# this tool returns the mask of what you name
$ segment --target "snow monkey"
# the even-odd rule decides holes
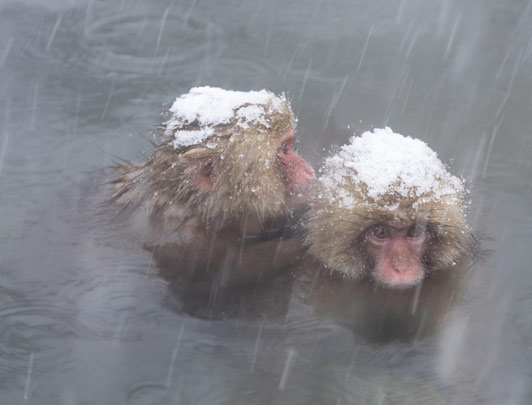
[[[292,237],[295,222],[306,207],[307,193],[315,174],[309,164],[294,151],[293,146],[296,120],[287,99],[265,90],[245,92],[232,91],[209,87],[198,87],[177,98],[170,109],[171,118],[161,126],[162,139],[146,162],[138,164],[127,162],[118,164],[119,177],[114,181],[115,189],[111,200],[122,207],[122,213],[133,215],[138,234],[142,235],[145,247],[152,252],[157,263],[166,276],[185,277],[186,280],[217,281],[219,286],[255,281],[285,269],[299,254],[302,242]]]
[[[308,214],[306,242],[311,256],[322,268],[321,273],[328,281],[317,283],[320,297],[331,293],[339,304],[343,293],[344,306],[356,299],[354,309],[365,324],[374,323],[382,333],[385,328],[417,333],[441,321],[448,307],[457,296],[457,287],[464,272],[458,264],[476,256],[478,245],[464,217],[467,205],[463,182],[448,172],[435,153],[422,141],[394,133],[389,127],[355,136],[335,155],[326,160],[318,185],[319,190]]]

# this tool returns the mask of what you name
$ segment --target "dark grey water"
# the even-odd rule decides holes
[[[532,2],[517,0],[288,1],[90,0],[0,0],[0,396],[2,404],[334,404],[447,403],[528,404],[532,402],[532,248]],[[146,253],[131,241],[119,239],[90,216],[95,184],[103,178],[97,169],[110,164],[109,153],[133,159],[150,149],[143,137],[161,120],[160,115],[177,95],[196,85],[211,85],[242,90],[267,88],[288,93],[299,120],[300,153],[317,166],[333,145],[343,144],[352,132],[388,125],[398,132],[425,139],[456,172],[470,180],[472,195],[471,219],[476,229],[493,237],[483,244],[493,252],[476,270],[468,297],[440,337],[410,343],[360,344],[349,329],[313,313],[293,288],[257,299],[253,309],[227,320],[204,320],[180,313]]]

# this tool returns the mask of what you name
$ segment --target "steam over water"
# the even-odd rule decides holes
[[[532,3],[527,0],[278,1],[106,0],[0,0],[0,396],[2,404],[407,404],[532,404],[531,378],[532,350],[532,74]],[[100,185],[110,173],[98,170],[110,164],[112,155],[142,161],[152,148],[147,139],[177,96],[195,86],[213,86],[243,91],[268,89],[277,94],[286,93],[298,119],[299,153],[317,167],[353,134],[387,126],[426,142],[455,174],[468,180],[472,201],[469,217],[474,229],[489,237],[482,246],[490,251],[476,267],[464,301],[439,336],[407,342],[364,342],[350,324],[320,313],[305,299],[305,281],[282,282],[254,294],[215,297],[219,305],[203,307],[197,302],[181,302],[167,288],[149,254],[117,224],[107,224],[94,211],[103,198]]]

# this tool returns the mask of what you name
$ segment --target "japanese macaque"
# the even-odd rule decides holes
[[[196,88],[176,99],[171,109],[172,117],[161,127],[165,134],[147,162],[138,164],[128,162],[118,165],[120,176],[114,183],[116,188],[112,200],[121,206],[124,213],[133,214],[138,234],[142,236],[145,247],[151,251],[163,275],[174,281],[191,294],[197,289],[213,295],[212,289],[251,282],[274,275],[287,268],[301,255],[301,240],[293,235],[296,222],[307,206],[307,192],[314,177],[313,168],[293,150],[295,125],[296,121],[287,99],[267,91],[237,92],[208,87]]]
[[[421,334],[431,331],[443,321],[454,301],[458,298],[464,272],[463,263],[476,256],[478,245],[465,219],[466,204],[464,187],[460,179],[449,174],[434,152],[422,141],[393,133],[389,127],[355,137],[334,156],[327,159],[319,183],[317,196],[309,211],[306,226],[308,232],[306,239],[310,255],[322,268],[315,283],[314,297],[318,300],[319,307],[351,319],[361,333],[371,337],[396,338]]]

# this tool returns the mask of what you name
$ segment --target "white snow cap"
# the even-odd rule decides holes
[[[260,123],[269,126],[264,117],[266,113],[282,110],[282,104],[287,101],[284,95],[278,96],[266,90],[244,92],[227,90],[219,88],[206,86],[192,88],[189,92],[178,97],[170,109],[172,116],[166,123],[165,135],[170,135],[175,132],[175,139],[173,143],[175,148],[200,143],[214,134],[214,127],[220,124],[228,123],[235,116],[235,112],[238,108],[236,116],[238,125],[243,128],[248,128],[250,122]],[[198,130],[174,130],[178,127],[196,122],[200,125]]]
[[[366,184],[368,197],[377,200],[389,193],[396,193],[405,197],[418,197],[428,192],[428,200],[437,200],[444,196],[453,200],[464,190],[462,181],[448,172],[433,150],[423,141],[393,132],[388,126],[383,129],[376,129],[372,132],[368,131],[359,136],[351,137],[349,143],[343,146],[339,152],[325,161],[324,172],[320,179],[325,188],[328,197],[337,201],[342,208],[352,208],[356,201],[344,187],[348,181],[356,185],[362,183]],[[397,207],[387,206],[391,210]]]

